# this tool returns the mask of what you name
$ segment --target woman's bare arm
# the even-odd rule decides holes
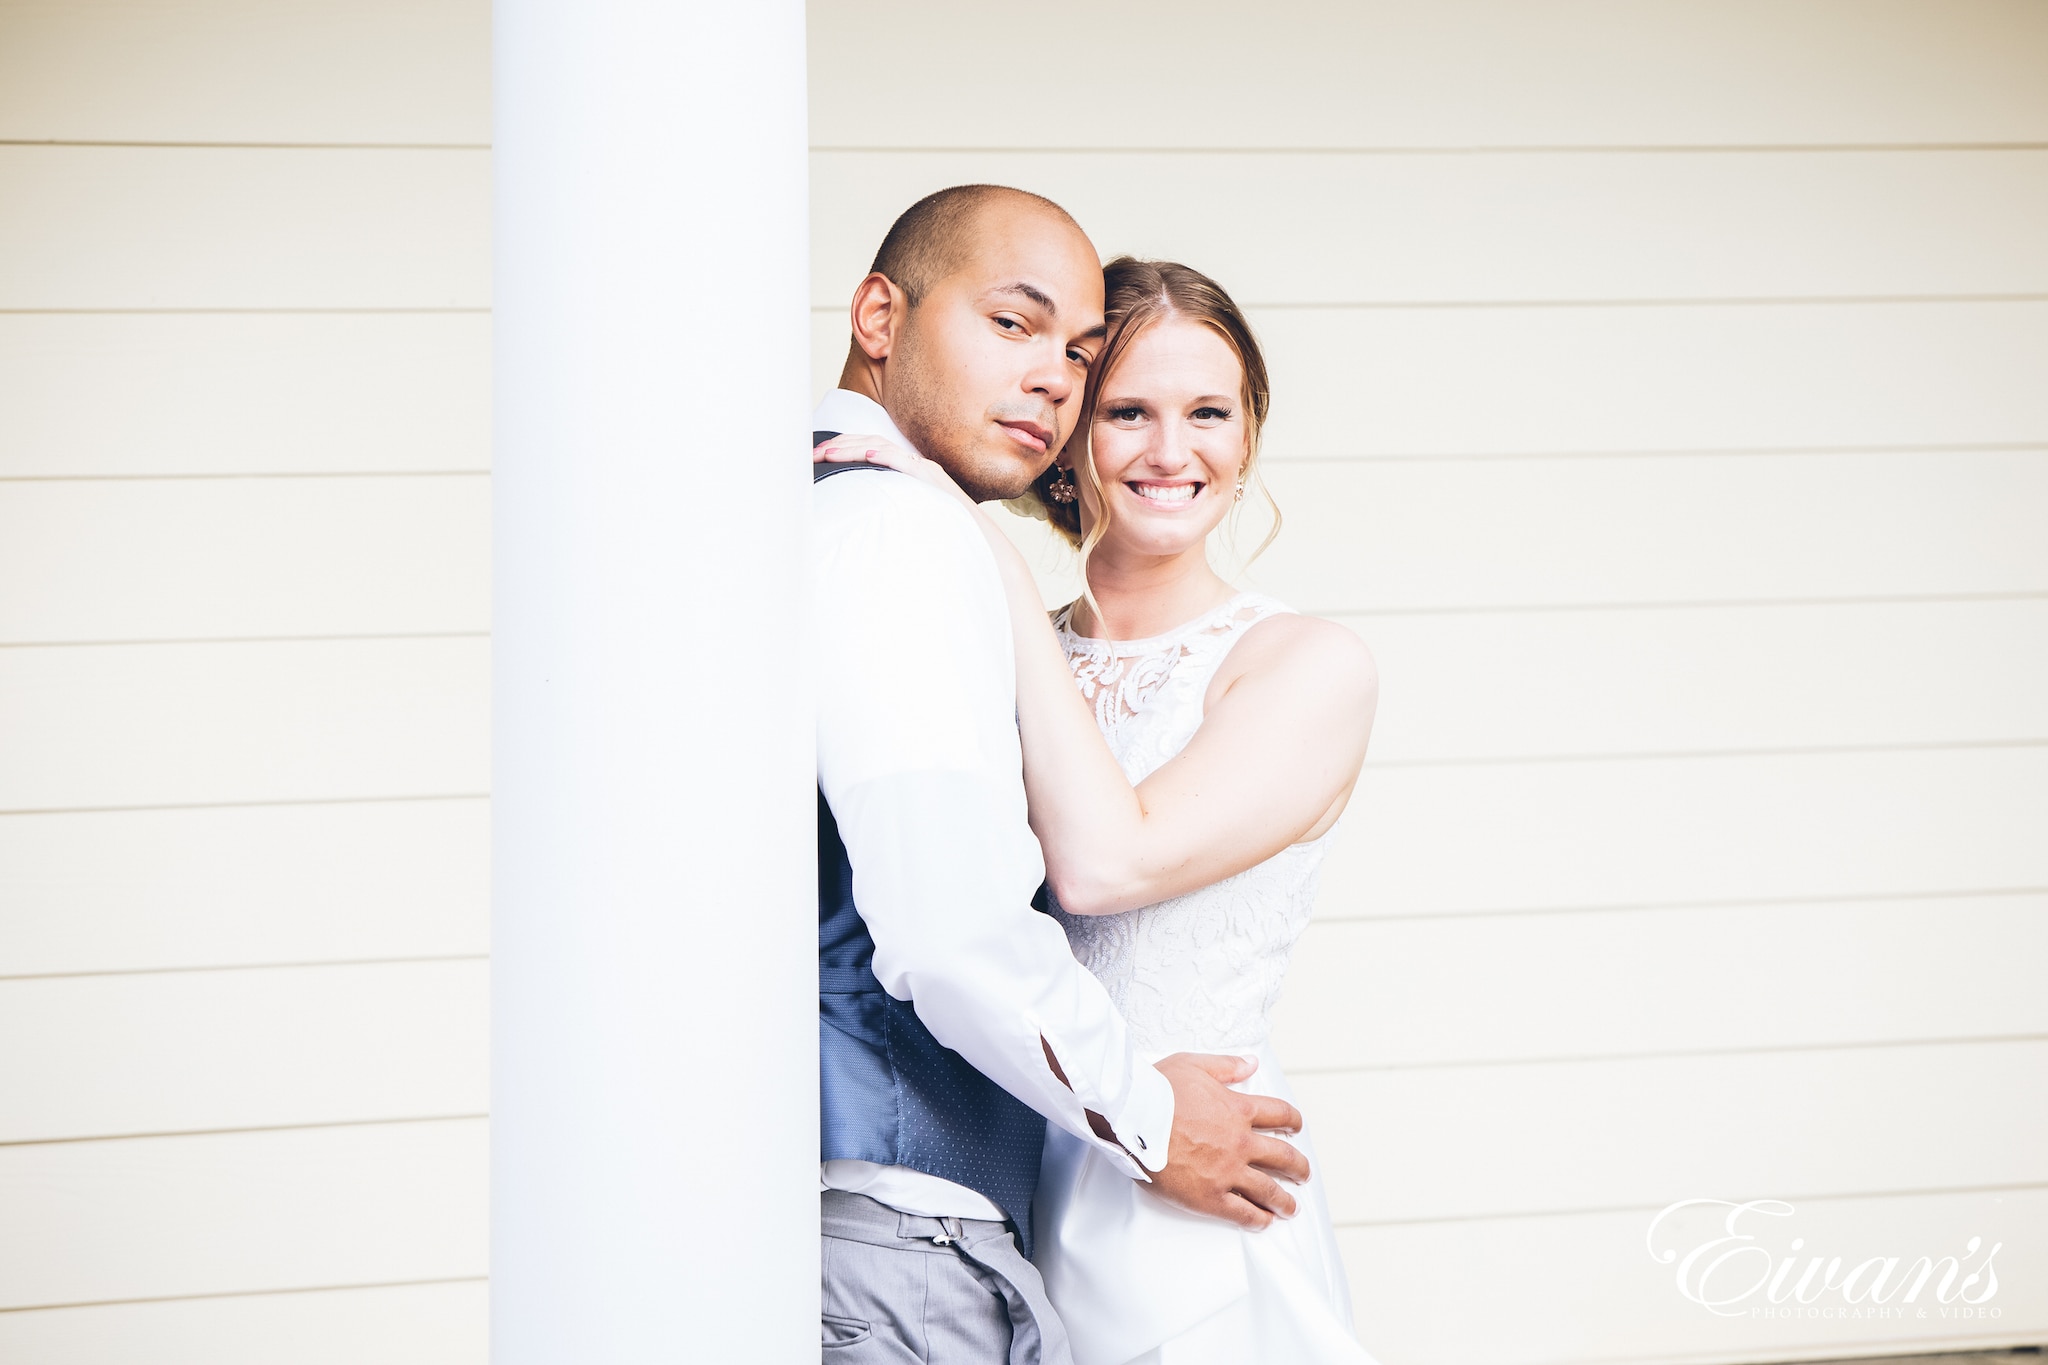
[[[1376,701],[1377,681],[1371,657],[1354,635],[1335,624],[1297,616],[1275,616],[1250,628],[1226,660],[1227,673],[1212,685],[1202,725],[1185,749],[1132,790],[1136,805],[1111,795],[1107,778],[1086,763],[1087,740],[1106,757],[1108,752],[1084,703],[1085,736],[1071,723],[1069,708],[1050,705],[1051,681],[1027,687],[1020,640],[1020,700],[1027,791],[1055,893],[1069,913],[1114,914],[1179,895],[1233,875],[1328,827],[1347,800],[1363,760]],[[1067,696],[1078,700],[1062,654],[1059,661]]]
[[[1227,658],[1225,672],[1211,687],[1203,723],[1185,750],[1134,789],[1116,762],[1078,689],[1023,557],[997,526],[935,464],[870,437],[842,437],[821,448],[821,457],[876,460],[949,490],[974,510],[1001,570],[1015,634],[1019,713],[1031,823],[1041,842],[1053,891],[1070,914],[1110,914],[1150,904],[1223,880],[1328,827],[1347,800],[1364,757],[1377,698],[1377,677],[1370,654],[1352,633],[1332,623],[1291,615],[1270,618],[1249,629]]]

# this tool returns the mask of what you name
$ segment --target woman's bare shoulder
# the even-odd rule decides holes
[[[1307,698],[1311,696],[1371,705],[1376,701],[1378,682],[1377,664],[1368,646],[1356,633],[1335,621],[1284,611],[1270,616],[1250,627],[1226,660],[1225,677],[1218,678],[1226,687],[1240,679],[1258,678],[1259,682]]]

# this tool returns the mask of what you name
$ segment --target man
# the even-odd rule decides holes
[[[1242,1059],[1177,1054],[1150,1068],[1133,1060],[1122,1021],[1098,982],[1076,963],[1057,924],[1029,906],[1044,869],[1027,821],[1015,712],[1011,626],[993,557],[965,510],[920,482],[872,466],[819,466],[813,609],[819,661],[820,993],[824,1343],[828,1360],[1067,1362],[1065,1338],[1030,1262],[1031,1209],[1046,1119],[1101,1147],[1131,1176],[1186,1208],[1259,1226],[1294,1209],[1274,1174],[1305,1180],[1307,1164],[1292,1146],[1254,1130],[1299,1128],[1293,1107],[1228,1089],[1248,1072]],[[1056,204],[1013,189],[964,185],[922,199],[895,223],[852,301],[852,344],[839,386],[814,413],[818,439],[839,432],[883,435],[933,459],[982,501],[1022,494],[1069,437],[1104,329],[1100,262],[1089,240]]]

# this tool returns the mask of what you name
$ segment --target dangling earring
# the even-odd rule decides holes
[[[1048,486],[1047,493],[1052,501],[1062,504],[1070,504],[1076,501],[1078,494],[1069,468],[1062,466],[1055,466],[1057,478]]]
[[[1241,501],[1244,495],[1246,488],[1244,480],[1240,477],[1236,482],[1233,501]]]

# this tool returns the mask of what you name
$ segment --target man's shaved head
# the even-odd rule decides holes
[[[1029,192],[1005,186],[974,184],[945,188],[920,199],[898,217],[883,240],[870,269],[898,285],[913,308],[921,304],[931,287],[964,265],[976,245],[976,230],[984,214],[995,207],[1037,209],[1050,213],[1081,231],[1070,215],[1053,201]]]
[[[839,386],[877,401],[913,446],[946,469],[963,488],[979,501],[1012,497],[1030,487],[1072,432],[1090,364],[1105,335],[1102,269],[1093,245],[1067,212],[1040,196],[1002,186],[970,185],[945,189],[920,200],[897,218],[851,303],[852,342]]]

